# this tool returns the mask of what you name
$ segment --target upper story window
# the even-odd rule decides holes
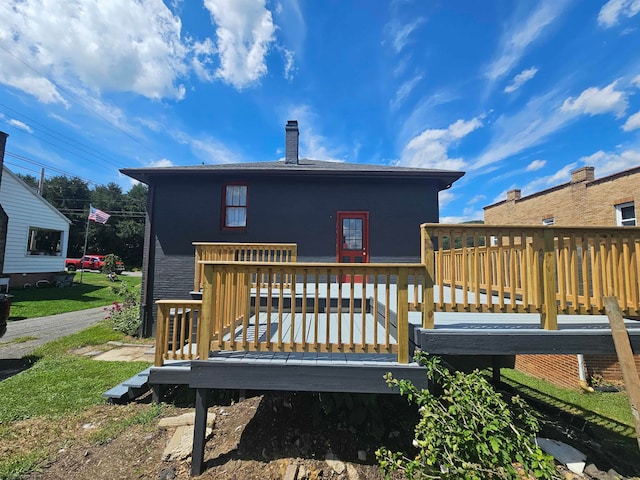
[[[247,184],[225,184],[224,189],[223,218],[224,223],[223,224],[224,228],[246,228],[247,224]]]
[[[616,224],[619,226],[637,226],[634,202],[629,202],[616,205],[615,204],[616,214]]]
[[[555,225],[555,218],[553,217],[547,217],[549,218],[544,218],[542,221],[543,226],[550,226]]]

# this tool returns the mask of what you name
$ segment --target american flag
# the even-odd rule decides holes
[[[110,215],[102,211],[91,206],[90,207],[89,220],[92,220],[98,223],[105,224],[108,220],[110,217]]]

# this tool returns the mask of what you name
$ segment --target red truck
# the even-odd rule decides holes
[[[79,259],[71,259],[67,258],[65,262],[65,268],[69,271],[75,271],[79,269],[98,270],[102,270],[104,266],[105,255],[86,255]],[[117,260],[116,265],[115,273],[122,273],[125,269],[123,262]]]

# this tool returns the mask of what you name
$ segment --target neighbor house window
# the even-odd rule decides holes
[[[45,229],[36,227],[30,227],[28,236],[27,251],[27,255],[37,255],[60,256],[62,249],[62,242],[63,232],[58,230]]]
[[[616,213],[616,224],[619,226],[637,226],[634,202],[629,202],[621,204],[615,205]]]
[[[224,188],[224,193],[223,216],[224,221],[223,226],[226,228],[246,228],[247,224],[247,185],[243,184],[227,184]]]
[[[547,217],[549,218],[544,218],[542,221],[543,226],[551,226],[555,224],[555,218],[553,217]]]

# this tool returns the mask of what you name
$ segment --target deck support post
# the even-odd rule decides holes
[[[402,266],[399,270],[397,289],[397,319],[398,363],[405,364],[409,363],[409,349],[408,326],[408,269]]]
[[[500,367],[501,359],[499,356],[493,355],[492,358],[492,382],[494,387],[498,387],[501,382],[501,378]]]
[[[558,314],[557,297],[556,258],[554,243],[554,232],[553,228],[546,227],[543,234],[544,238],[543,271],[543,310],[541,313],[541,327],[546,330],[558,330],[557,316]]]
[[[191,476],[197,476],[203,473],[204,465],[204,451],[206,431],[207,415],[207,399],[208,389],[204,388],[196,388],[195,407],[194,435],[193,439],[192,456]]]
[[[434,328],[434,277],[435,273],[434,252],[434,246],[430,234],[424,226],[421,229],[421,262],[425,267],[424,290],[423,294],[422,327],[432,329]]]

